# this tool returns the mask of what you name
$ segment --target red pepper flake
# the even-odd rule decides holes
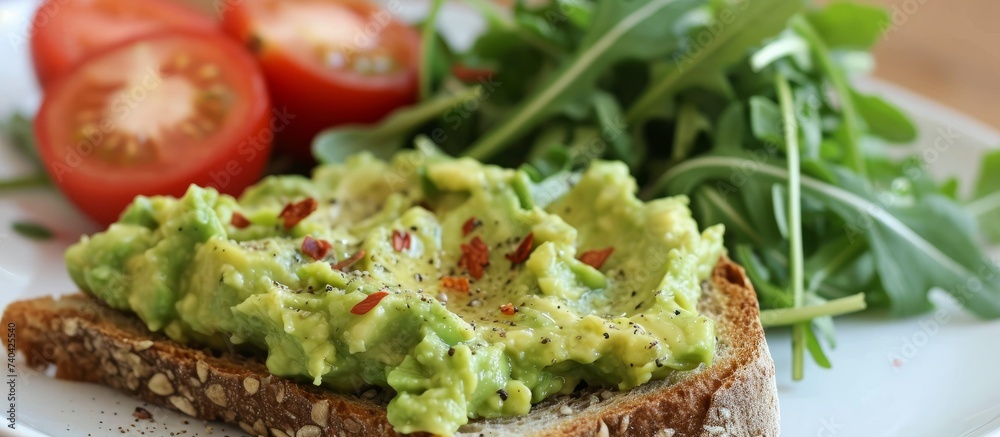
[[[408,250],[411,246],[411,235],[407,232],[401,232],[397,230],[394,230],[392,236],[392,244],[395,251],[400,252],[398,251]]]
[[[366,256],[366,250],[361,250],[356,253],[348,258],[336,263],[331,263],[331,269],[343,271],[362,259]]]
[[[611,255],[614,250],[613,246],[600,250],[595,250],[587,251],[581,254],[578,259],[582,262],[596,269],[600,269],[601,267]]]
[[[325,258],[332,246],[328,241],[321,239],[317,240],[310,236],[306,236],[303,241],[301,247],[302,253],[311,257],[316,260],[321,260]]]
[[[518,309],[511,303],[506,303],[508,304],[501,305],[500,308],[501,313],[508,316],[511,316],[518,312]]]
[[[353,314],[358,315],[362,315],[366,314],[376,307],[381,300],[389,294],[388,291],[380,290],[368,296],[353,307],[350,311]]]
[[[316,200],[310,197],[298,202],[290,202],[287,204],[279,215],[278,218],[284,219],[284,225],[285,229],[291,229],[307,217],[317,209],[318,204]]]
[[[514,264],[518,264],[526,261],[532,249],[533,239],[533,233],[529,233],[521,242],[515,251],[504,256]]]
[[[466,268],[471,276],[476,279],[481,279],[484,273],[484,268],[489,265],[488,250],[488,246],[477,236],[468,244],[462,244],[460,247],[463,253],[460,259],[457,266]]]
[[[464,293],[468,293],[470,289],[470,284],[468,278],[464,277],[444,276],[441,280],[442,287]]]
[[[463,233],[463,237],[467,236],[471,233],[477,228],[482,225],[482,221],[479,220],[475,217],[470,217],[463,225],[462,229]]]
[[[234,212],[231,218],[231,225],[239,229],[244,229],[250,226],[251,223],[245,216],[238,212]]]

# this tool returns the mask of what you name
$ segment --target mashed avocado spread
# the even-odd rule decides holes
[[[319,166],[312,179],[295,176],[268,177],[237,199],[192,186],[182,198],[139,197],[108,230],[83,239],[66,253],[69,273],[80,287],[113,307],[134,312],[154,331],[162,331],[175,340],[225,347],[227,342],[266,351],[269,372],[353,394],[375,384],[395,390],[387,416],[397,431],[451,435],[471,418],[528,414],[531,404],[553,395],[570,393],[581,382],[625,389],[712,361],[715,346],[713,323],[695,311],[702,283],[723,252],[719,225],[700,232],[682,196],[643,203],[634,196],[635,183],[622,163],[596,162],[580,175],[534,182],[523,172],[484,165],[472,160],[431,157],[414,152],[398,154],[391,163],[360,154],[342,165]]]

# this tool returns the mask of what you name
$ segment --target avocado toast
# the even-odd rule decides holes
[[[644,203],[634,198],[634,184],[623,165],[597,162],[581,174],[558,180],[531,181],[522,172],[412,153],[386,163],[364,155],[317,171],[315,178],[271,177],[236,200],[194,187],[182,199],[138,198],[117,224],[71,248],[66,255],[71,276],[90,296],[11,305],[4,317],[19,325],[21,347],[33,365],[54,360],[62,377],[99,381],[195,416],[237,423],[252,434],[383,434],[387,432],[450,434],[480,427],[491,434],[624,432],[644,434],[668,428],[683,435],[723,431],[775,435],[777,411],[773,374],[750,285],[739,269],[723,257],[720,226],[699,232],[682,197]],[[77,344],[59,353],[35,353],[47,344]],[[220,358],[199,352],[203,346],[229,352]],[[96,302],[139,316],[126,316]]]

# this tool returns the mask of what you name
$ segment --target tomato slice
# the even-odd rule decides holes
[[[244,42],[255,54],[264,72],[277,108],[284,108],[296,117],[279,136],[278,145],[298,155],[308,158],[311,139],[322,129],[339,124],[375,122],[396,108],[413,103],[416,97],[420,39],[416,30],[394,19],[391,7],[384,9],[366,1],[348,0],[243,0],[223,11],[223,28],[229,33]]]
[[[259,178],[266,163],[277,123],[272,121],[265,81],[253,58],[244,49],[224,35],[172,31],[128,42],[94,56],[52,84],[46,93],[34,126],[40,154],[50,175],[65,195],[89,216],[104,225],[114,221],[135,195],[182,195],[190,184],[215,187],[223,192],[236,195]]]
[[[199,13],[169,0],[46,0],[39,8],[34,16],[31,41],[32,56],[37,76],[43,87],[87,57],[108,47],[139,36],[172,29],[206,31],[217,29],[216,23]]]

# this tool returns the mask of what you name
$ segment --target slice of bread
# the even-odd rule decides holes
[[[236,424],[251,435],[284,437],[396,435],[386,418],[387,390],[375,389],[351,396],[270,376],[261,358],[197,349],[173,342],[161,334],[149,332],[136,317],[108,308],[88,296],[77,294],[58,299],[44,298],[13,303],[3,313],[3,324],[16,323],[19,349],[32,367],[43,368],[54,363],[57,378],[105,384],[151,403],[175,409],[192,416]],[[554,397],[534,406],[528,416],[489,420],[475,420],[459,429],[459,435],[611,436],[691,436],[695,435],[778,436],[778,404],[773,365],[758,318],[759,314],[755,293],[742,268],[723,257],[706,283],[698,309],[716,321],[718,344],[713,365],[689,372],[680,372],[668,380],[652,382],[625,392],[599,388],[584,389],[569,396]]]

